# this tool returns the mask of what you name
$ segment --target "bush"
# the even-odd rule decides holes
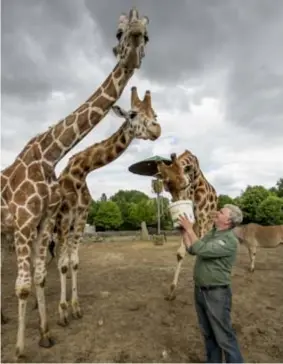
[[[274,196],[269,196],[263,201],[262,201],[258,207],[256,215],[256,222],[263,225],[279,225],[283,224],[283,198],[278,197]]]

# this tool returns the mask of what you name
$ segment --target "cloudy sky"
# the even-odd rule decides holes
[[[45,130],[83,103],[110,73],[116,62],[111,50],[116,43],[115,34],[119,15],[136,5],[142,15],[147,15],[150,20],[148,28],[150,40],[142,66],[130,81],[118,103],[122,107],[130,109],[130,86],[137,85],[141,95],[149,88],[152,92],[153,105],[162,126],[162,136],[155,142],[138,140],[133,142],[124,154],[114,162],[90,174],[87,180],[94,199],[104,192],[109,196],[120,189],[140,189],[151,196],[150,178],[131,174],[127,169],[131,164],[154,155],[168,156],[173,152],[179,154],[188,148],[199,158],[201,167],[206,177],[216,188],[218,193],[236,196],[248,185],[260,184],[271,188],[283,174],[283,61],[283,0],[188,0],[179,0],[174,3],[170,0],[2,0],[2,56],[1,161],[1,169],[10,164],[32,136]],[[60,173],[71,155],[111,135],[124,121],[110,114],[57,165],[56,172]]]

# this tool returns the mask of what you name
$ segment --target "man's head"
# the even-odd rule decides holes
[[[226,229],[233,228],[236,226],[241,224],[243,219],[243,216],[242,212],[238,206],[230,204],[226,204],[225,206],[215,213],[214,220],[215,226],[220,229]]]

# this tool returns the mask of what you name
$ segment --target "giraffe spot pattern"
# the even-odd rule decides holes
[[[58,142],[53,142],[49,148],[45,153],[44,156],[48,161],[53,162],[53,161],[58,159],[62,152],[62,148],[56,143]]]
[[[72,126],[68,128],[67,128],[62,134],[59,139],[61,143],[62,144],[66,147],[67,147],[72,144],[73,140],[75,140],[76,136],[73,126]]]

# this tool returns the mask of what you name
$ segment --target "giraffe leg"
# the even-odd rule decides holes
[[[1,269],[2,271],[2,267],[5,256],[4,249],[4,242],[5,236],[1,231]],[[7,323],[8,321],[8,319],[4,314],[1,306],[1,324],[3,325]]]
[[[248,243],[251,244],[248,248],[249,252],[250,262],[250,269],[249,267],[250,272],[254,272],[255,267],[256,251],[256,245],[253,241]]]
[[[70,259],[71,259],[71,263],[72,283],[72,303],[71,301],[72,309],[72,314],[74,318],[82,318],[82,314],[78,299],[77,278],[79,263],[79,258],[78,251],[79,245],[78,247],[78,242],[75,241],[71,249],[72,249]]]
[[[16,228],[14,238],[15,236],[15,244],[16,250],[18,271],[17,278],[15,284],[15,292],[18,299],[18,326],[16,346],[16,353],[15,351],[16,361],[23,357],[25,340],[26,312],[27,300],[31,292],[31,249],[32,243],[36,237],[36,230],[34,230],[30,227],[24,225],[23,229]]]
[[[173,281],[170,286],[169,294],[165,296],[165,299],[168,300],[173,300],[176,298],[176,294],[175,293],[179,277],[183,260],[186,254],[186,249],[182,239],[181,240],[181,244],[177,252],[177,264],[176,269],[174,275]]]
[[[82,318],[82,314],[78,299],[77,277],[79,264],[79,247],[81,243],[83,233],[85,224],[87,217],[87,213],[83,212],[78,212],[79,219],[75,222],[75,226],[74,235],[72,241],[70,258],[72,277],[72,313],[74,318]]]
[[[45,294],[45,285],[47,273],[46,265],[47,253],[50,237],[54,231],[55,223],[61,201],[61,197],[59,185],[56,183],[51,186],[50,202],[48,206],[46,217],[41,221],[39,233],[38,241],[35,247],[34,281],[36,294],[36,298],[40,319],[40,336],[39,345],[42,347],[48,348],[52,347],[55,343],[51,336],[48,325],[46,309]]]
[[[9,320],[3,313],[3,312],[1,308],[1,323],[2,325],[6,324]]]
[[[54,341],[51,337],[48,325],[46,309],[45,291],[46,275],[47,277],[46,261],[48,245],[51,233],[53,229],[54,225],[54,221],[53,217],[48,214],[48,215],[41,224],[41,227],[37,244],[35,251],[35,261],[34,280],[36,295],[36,299],[40,320],[40,335],[39,346],[46,348],[50,348],[54,345]]]
[[[62,238],[61,234],[61,230],[58,233],[58,241],[60,245],[59,257],[58,262],[58,268],[60,276],[61,292],[60,300],[59,305],[59,316],[58,325],[62,326],[66,326],[69,324],[68,317],[68,305],[66,295],[66,287],[67,275],[69,264],[69,256],[67,240],[67,232]]]

